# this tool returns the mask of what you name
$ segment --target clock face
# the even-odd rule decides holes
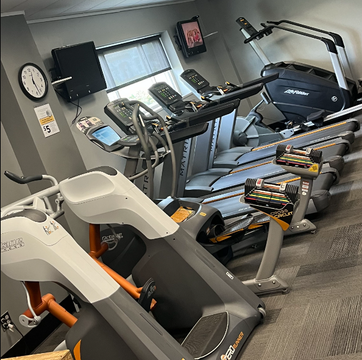
[[[29,63],[22,66],[19,73],[19,82],[22,89],[26,96],[33,100],[42,99],[46,95],[48,88],[48,83],[45,75],[41,68],[34,64]]]

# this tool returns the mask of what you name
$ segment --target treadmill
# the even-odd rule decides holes
[[[272,164],[271,160],[275,155],[277,145],[271,149],[269,147],[262,151],[268,150],[269,157],[265,159],[260,160],[252,165],[249,164],[239,169],[234,173],[220,178],[219,182],[228,182],[227,188],[237,185],[237,189],[233,189],[221,192],[222,186],[216,187],[205,185],[194,190],[187,192],[184,197],[191,201],[196,201],[211,205],[220,211],[224,219],[228,219],[242,216],[252,211],[248,205],[239,202],[241,187],[247,178],[257,178],[262,177],[272,181],[282,182],[287,181],[298,185],[300,178],[290,174],[280,166]],[[314,189],[308,209],[308,213],[312,213],[320,211],[329,205],[328,189],[338,180],[339,174],[343,167],[343,161],[342,156],[349,150],[350,144],[348,140],[338,139],[323,143],[323,153],[324,159],[328,160],[329,166],[324,165],[322,172],[315,182]],[[171,132],[171,136],[174,142],[199,135],[200,131],[195,131],[193,127],[203,125],[214,116],[220,116],[220,104],[214,105],[197,112],[189,112],[185,111],[181,116],[184,120],[170,124]],[[121,105],[123,99],[108,103],[104,110],[106,114],[125,132],[130,135],[135,134],[131,127],[132,121],[129,122],[129,127],[124,125],[128,124],[127,115]],[[239,101],[233,101],[231,106],[239,106]],[[179,125],[184,123],[189,125],[183,128]],[[183,131],[183,137],[177,134]],[[322,146],[315,146],[316,149],[321,149]],[[200,191],[204,196],[200,199]],[[324,136],[322,140],[326,140],[328,137]],[[349,136],[352,140],[354,136]],[[189,183],[185,187],[190,187]],[[224,106],[229,105],[225,102]],[[291,144],[296,148],[295,144]]]
[[[271,158],[274,156],[277,146],[281,144],[289,144],[296,148],[304,148],[308,147],[317,148],[323,147],[324,158],[327,160],[330,158],[334,159],[332,167],[341,170],[341,160],[335,160],[336,156],[343,156],[349,149],[350,145],[354,140],[354,131],[359,130],[359,121],[352,119],[345,121],[322,128],[285,139],[274,143],[251,149],[247,148],[243,154],[237,153],[238,159],[228,162],[229,167],[221,168],[210,168],[207,170],[190,176],[185,183],[183,196],[195,198],[209,196],[214,193],[218,193],[244,184],[245,179],[262,177],[270,179],[285,174],[285,170],[271,163]],[[150,94],[158,101],[163,108],[170,110],[176,107],[171,105],[176,104],[178,113],[182,112],[181,109],[182,104],[185,112],[191,111],[185,102],[180,101],[182,96],[165,83],[159,83],[152,86],[149,90]],[[215,103],[226,101],[230,98],[237,96],[238,90],[217,99]],[[209,109],[214,101],[202,102],[200,107],[200,105],[192,107],[193,112],[203,112],[202,104],[206,103]],[[214,201],[213,206],[218,206]]]
[[[323,124],[323,131],[333,128],[332,133],[335,133],[335,127],[331,123],[359,109],[359,107],[339,112],[329,116],[323,117],[324,113],[319,111],[308,117],[308,122],[289,128],[278,133],[264,133],[260,135],[264,139],[260,146],[249,147],[243,146],[239,146],[231,147],[218,153],[213,163],[213,167],[236,167],[249,161],[248,157],[255,161],[257,154],[245,155],[251,151],[256,151],[267,148],[272,145],[285,144],[289,143],[289,139],[295,139],[302,138],[302,143],[306,145],[304,134],[295,135],[302,130],[305,132],[308,130],[308,134],[316,133],[319,137],[319,129],[312,131]],[[234,85],[228,82],[224,85],[213,86],[194,69],[187,69],[180,75],[187,85],[200,94],[201,98],[209,101],[218,100],[222,97],[228,99],[230,94],[240,89],[247,88],[249,83],[238,85]],[[243,130],[248,131],[251,125],[259,129],[264,127],[264,131],[268,128],[262,124],[262,117],[256,113],[255,108],[251,112],[253,117],[258,119],[252,119],[249,114],[245,119],[246,123]],[[272,155],[274,153],[274,149],[267,155],[266,152],[257,155],[262,157]],[[268,80],[265,85],[278,80],[278,77],[271,80],[268,74]],[[229,134],[229,146],[231,143],[231,137],[236,135]],[[252,137],[257,137],[254,130]],[[346,130],[354,131],[353,127]],[[299,146],[297,142],[294,146]],[[255,83],[255,80],[250,83]],[[313,136],[310,140],[313,141]]]
[[[269,218],[249,207],[247,214],[244,218],[238,219],[231,224],[227,224],[222,220],[220,212],[213,207],[170,196],[159,203],[160,207],[177,222],[209,251],[217,257],[220,261],[225,262],[229,259],[230,243],[233,242],[233,252],[265,241],[263,234],[253,237],[254,229],[265,229],[264,224],[269,222]],[[104,124],[101,120],[93,117],[82,117],[76,124],[78,129],[85,134],[88,139],[106,151],[127,159],[124,174],[131,179],[136,178],[138,160],[146,160],[145,152],[142,156],[140,150],[146,148],[140,139],[140,130],[136,130],[129,120],[134,124],[134,105],[137,101],[129,101],[125,98],[109,103],[105,108],[105,112],[118,123],[123,132],[128,133],[121,138],[110,126]],[[181,141],[185,136],[196,136],[200,131],[198,125],[207,125],[207,120],[211,120],[215,115],[221,116],[234,110],[239,101],[234,101],[230,103],[218,105],[206,110],[202,113],[187,113],[178,118],[174,117],[169,119],[166,126],[163,121],[159,124],[154,112],[143,104],[143,109],[148,110],[148,115],[142,112],[143,126],[147,131],[149,138],[153,138],[152,142],[158,140],[154,145],[154,154],[159,147],[161,152],[157,150],[159,161],[153,158],[153,165],[157,166],[167,155],[173,153],[173,146],[164,149],[162,140],[165,128],[171,129],[169,143]],[[300,175],[303,189],[309,189],[307,196],[302,196],[300,216],[293,220],[291,227],[295,226],[295,233],[312,231],[316,227],[311,222],[304,218],[305,211],[308,205],[313,185],[306,175],[312,176],[313,180],[320,176],[322,156],[316,156],[316,151],[305,152],[298,150],[293,152],[291,148],[288,152],[288,157],[293,157],[293,164],[288,164],[289,169],[296,175]],[[277,156],[282,161],[286,150],[277,149]],[[318,198],[328,202],[328,191],[324,191]],[[296,165],[305,168],[292,170]],[[154,172],[147,167],[147,175]],[[137,134],[132,134],[135,129]],[[227,257],[222,255],[226,252]]]
[[[259,213],[247,204],[240,202],[240,194],[233,197],[232,202],[243,207],[243,213],[237,212],[238,217],[230,220],[230,222],[225,221],[225,227],[222,234],[216,234],[216,240],[211,237],[208,242],[202,242],[202,244],[208,251],[216,256],[220,261],[225,262],[230,259],[230,250],[232,245],[232,252],[235,254],[240,251],[251,246],[256,246],[265,240],[262,234],[259,230],[265,228],[264,224],[269,223],[269,218],[263,214]],[[211,120],[213,115],[223,116],[220,110],[220,103],[216,106],[211,107],[202,112],[193,112],[185,113],[180,117],[174,117],[169,119],[169,127],[175,129],[170,132],[172,139],[180,139],[177,133],[183,131],[186,137],[186,130],[189,137],[196,136],[199,132],[193,134],[193,125],[197,124],[200,125],[204,121]],[[329,191],[325,188],[329,188],[335,180],[338,180],[338,171],[332,167],[322,173],[318,172],[318,178],[313,183],[313,190],[308,196],[313,195],[306,205],[309,210],[311,202],[313,208],[318,208],[317,211],[329,205]],[[123,131],[128,133],[128,137],[136,136],[132,132],[132,127],[128,125],[128,118],[132,112],[125,108],[123,99],[110,102],[105,108],[105,113],[120,126]],[[294,180],[289,182],[298,185],[301,181],[300,177],[287,173],[289,180]],[[92,137],[90,139],[107,151],[114,152],[114,149],[106,149],[103,142]],[[300,232],[310,231],[313,225],[309,222],[312,226],[308,226],[298,229],[293,233]],[[227,111],[232,111],[234,106],[238,106],[238,102],[232,102],[232,106],[228,106]],[[317,181],[323,185],[317,186],[314,185]],[[185,127],[179,126],[180,123],[188,125]],[[303,220],[303,224],[308,224],[307,220]],[[258,235],[254,236],[255,231],[258,231]],[[227,240],[223,241],[224,233]],[[182,201],[192,201],[184,198]],[[213,239],[217,243],[212,243]],[[320,186],[324,189],[319,190]],[[199,203],[201,199],[197,199]]]

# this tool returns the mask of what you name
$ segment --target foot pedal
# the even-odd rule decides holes
[[[208,355],[217,349],[225,337],[229,326],[228,312],[223,312],[203,317],[196,323],[181,345],[196,359],[200,359]]]
[[[138,302],[146,311],[150,311],[151,304],[156,287],[155,282],[151,277],[144,285],[141,292],[140,297],[138,300]]]

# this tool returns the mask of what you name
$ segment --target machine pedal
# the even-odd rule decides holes
[[[200,318],[199,320],[191,330],[181,345],[196,359],[201,359],[217,349],[226,335],[229,325],[229,316],[227,312],[222,312]]]
[[[138,302],[146,311],[150,311],[152,301],[154,293],[156,289],[155,281],[151,278],[146,281],[146,282],[142,288],[142,289]]]

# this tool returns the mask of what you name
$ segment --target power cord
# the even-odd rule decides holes
[[[74,125],[74,124],[78,118],[81,115],[82,111],[82,107],[78,104],[80,104],[80,100],[79,97],[77,103],[75,103],[71,101],[67,98],[59,91],[55,88],[54,87],[55,92],[61,97],[68,102],[69,102],[73,105],[76,106],[76,113],[74,118],[71,122],[71,126]]]

